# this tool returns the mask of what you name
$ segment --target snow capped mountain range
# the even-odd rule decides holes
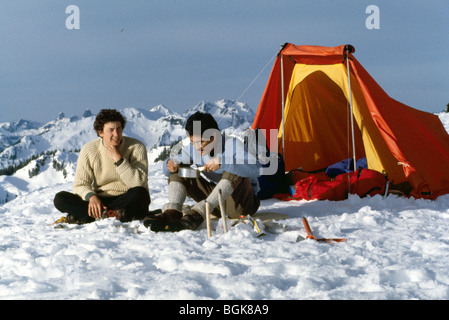
[[[12,123],[0,123],[0,203],[4,202],[25,190],[29,189],[31,179],[36,179],[42,175],[49,175],[46,179],[64,181],[69,177],[73,177],[78,154],[83,145],[97,137],[93,127],[95,116],[90,110],[86,110],[81,117],[75,115],[67,117],[62,113],[58,114],[54,120],[44,124],[22,119]],[[196,111],[208,112],[212,114],[219,124],[221,130],[244,130],[251,126],[255,113],[245,103],[228,100],[221,100],[214,102],[203,101],[181,114],[172,111],[163,105],[159,105],[149,109],[137,108],[125,108],[121,111],[127,121],[123,135],[136,138],[143,142],[147,147],[150,162],[154,162],[164,150],[168,146],[185,137],[184,125],[187,118]]]
[[[81,117],[76,116],[66,117],[62,112],[54,120],[44,124],[27,120],[21,120],[11,123],[0,123],[0,169],[4,169],[10,166],[18,164],[34,155],[54,151],[71,151],[79,150],[87,142],[96,138],[96,132],[92,129],[95,115],[87,109]],[[127,108],[120,110],[127,120],[124,135],[134,137],[144,142],[149,150],[162,146],[167,146],[185,136],[184,125],[187,118],[196,111],[210,112],[215,118],[221,129],[244,129],[250,126],[254,117],[254,112],[244,103],[227,100],[221,100],[213,103],[204,101],[180,114],[173,112],[161,104],[148,110],[137,108]]]

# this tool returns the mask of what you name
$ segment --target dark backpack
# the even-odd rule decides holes
[[[276,194],[288,193],[288,187],[287,178],[285,172],[285,166],[284,161],[282,155],[278,153],[277,162],[277,172],[273,175],[262,175],[258,177],[259,184],[260,190],[257,194],[257,197],[261,200],[272,198]],[[268,164],[261,166],[267,167],[270,165]]]
[[[279,153],[272,153],[269,149],[264,135],[259,133],[260,128],[256,128],[253,132],[256,138],[256,140],[251,142],[256,144],[256,148],[255,150],[258,156],[258,159],[263,168],[268,168],[273,165],[273,161],[277,161],[277,168],[275,173],[271,174],[262,174],[258,179],[260,189],[256,196],[261,200],[272,198],[275,194],[286,193],[288,192],[288,180],[285,171],[285,164],[282,155]],[[264,157],[264,161],[261,161],[260,157]],[[248,144],[247,139],[244,143]]]

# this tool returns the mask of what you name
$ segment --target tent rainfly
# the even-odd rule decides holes
[[[287,42],[278,53],[253,122],[252,129],[258,128],[265,132],[268,146],[272,145],[268,131],[277,130],[277,145],[279,152],[283,155],[287,172],[300,167],[305,171],[316,171],[348,158],[360,159],[365,156],[369,168],[386,174],[389,181],[396,185],[403,184],[409,185],[410,195],[416,198],[436,199],[440,195],[449,193],[449,136],[437,115],[418,110],[401,103],[388,96],[356,59],[353,54],[355,49],[350,45],[343,45],[335,47],[309,46],[296,46]]]

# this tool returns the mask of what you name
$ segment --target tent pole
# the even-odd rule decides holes
[[[281,53],[281,82],[282,100],[282,155],[285,160],[285,149],[284,136],[285,132],[284,121],[284,86],[283,63],[283,56]]]
[[[352,141],[353,155],[354,171],[356,171],[357,170],[356,161],[355,140],[354,133],[354,127],[353,118],[354,118],[353,114],[353,110],[352,95],[350,78],[349,59],[349,50],[347,50],[347,56],[346,58],[347,66],[348,84],[349,88],[350,108],[351,125]]]

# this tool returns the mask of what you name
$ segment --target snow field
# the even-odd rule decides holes
[[[449,196],[444,196],[435,201],[430,201],[378,196],[362,199],[352,195],[347,201],[295,201],[285,202],[272,199],[262,201],[260,211],[272,211],[289,214],[291,218],[280,222],[288,226],[287,232],[259,237],[248,225],[237,225],[226,234],[214,234],[209,240],[204,226],[199,230],[174,233],[155,233],[147,230],[139,220],[123,224],[112,218],[81,226],[71,225],[61,230],[49,225],[62,215],[53,207],[53,197],[59,190],[71,190],[71,181],[36,189],[0,206],[0,299],[153,299],[157,300],[236,299],[252,300],[267,299],[447,299],[449,295],[449,273],[447,269],[449,257]],[[159,208],[167,200],[166,181],[160,170],[161,163],[150,166],[151,209]],[[335,244],[322,243],[307,239],[301,218],[306,217],[316,238],[348,238],[347,242]],[[219,222],[213,220],[213,230]]]
[[[53,207],[53,195],[62,190],[71,191],[76,160],[76,153],[58,151],[53,157],[60,163],[65,162],[66,176],[47,162],[40,169],[39,174],[30,178],[28,173],[35,160],[12,176],[0,176],[0,299],[111,299],[192,300],[203,299],[260,300],[367,299],[371,300],[396,299],[447,300],[449,296],[449,195],[441,196],[435,201],[409,199],[392,196],[385,198],[378,196],[363,199],[353,196],[344,201],[280,201],[273,199],[262,201],[259,211],[287,213],[291,218],[280,222],[287,226],[287,231],[280,234],[269,234],[259,238],[254,230],[245,225],[238,225],[226,234],[213,233],[213,237],[209,240],[204,226],[199,230],[174,233],[154,233],[145,228],[140,221],[121,223],[114,219],[101,220],[84,226],[71,225],[63,229],[56,229],[50,224],[63,215]],[[149,166],[151,210],[161,208],[168,198],[165,177],[158,162]],[[302,222],[303,216],[307,219],[315,236],[319,238],[347,238],[347,242],[335,244],[322,243],[307,239]],[[449,114],[441,112],[440,118],[449,131]],[[213,221],[213,229],[217,227],[217,221]]]

